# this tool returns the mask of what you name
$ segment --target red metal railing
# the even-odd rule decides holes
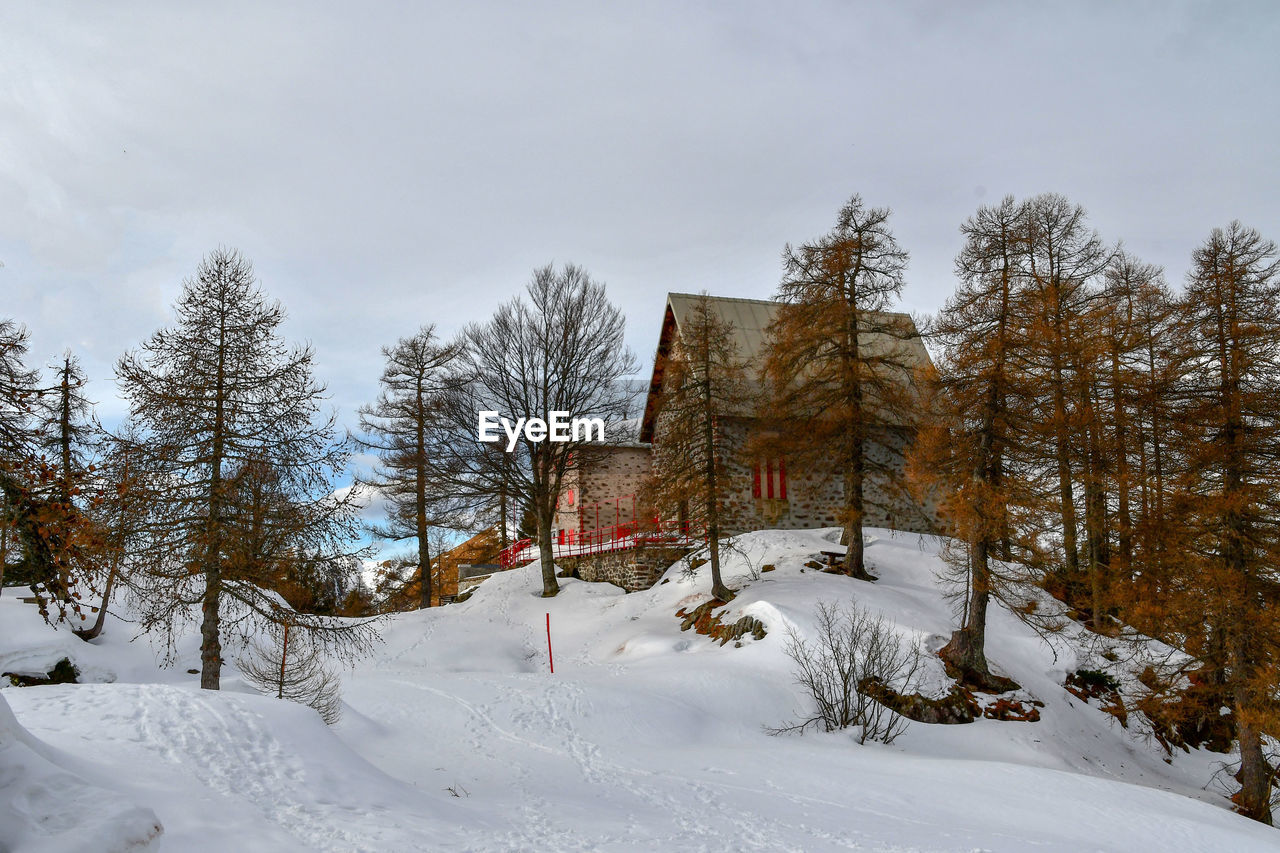
[[[499,564],[503,569],[511,568],[521,561],[517,557],[520,553],[529,548],[533,543],[532,539],[526,538],[517,540],[507,547],[499,552],[498,559]],[[525,560],[532,560],[532,555]]]
[[[706,541],[705,527],[698,521],[667,521],[655,520],[645,524],[630,522],[587,531],[561,531],[561,535],[553,545],[554,557],[582,556],[649,546],[686,546]],[[506,569],[529,562],[537,557],[537,547],[532,539],[521,539],[500,553],[498,562]]]

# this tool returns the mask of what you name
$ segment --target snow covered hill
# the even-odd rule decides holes
[[[877,584],[816,572],[804,564],[830,543],[830,532],[762,532],[739,537],[726,577],[741,593],[721,614],[723,624],[751,615],[768,633],[724,644],[680,627],[676,612],[708,599],[707,569],[689,574],[675,566],[654,589],[637,593],[567,579],[556,599],[541,600],[538,565],[490,577],[467,603],[397,616],[383,626],[384,646],[344,679],[344,718],[327,728],[310,709],[254,695],[233,676],[219,694],[196,690],[194,637],[171,669],[159,670],[145,641],[128,644],[129,626],[116,621],[94,646],[41,627],[33,607],[0,598],[0,667],[42,671],[67,654],[97,683],[4,689],[3,696],[32,736],[76,758],[83,775],[113,788],[101,801],[148,806],[164,825],[163,850],[1016,850],[1235,851],[1280,849],[1280,833],[1233,815],[1220,791],[1205,788],[1223,756],[1200,752],[1167,757],[1136,725],[1132,729],[1062,689],[1065,674],[1080,667],[1104,668],[1104,642],[1072,626],[1047,644],[1006,612],[994,608],[988,657],[1043,705],[1039,723],[980,720],[955,726],[914,724],[892,745],[858,745],[847,733],[771,736],[764,732],[806,710],[783,649],[787,627],[811,633],[815,602],[857,600],[935,650],[954,625],[935,576],[937,541],[874,529],[867,553]],[[546,625],[549,613],[556,673],[548,672]],[[13,849],[52,849],[30,834]],[[934,660],[927,682],[936,689],[946,681]],[[10,789],[0,784],[0,807],[13,807]]]

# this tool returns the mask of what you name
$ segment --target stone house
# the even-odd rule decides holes
[[[611,536],[609,528],[630,522],[645,511],[629,504],[648,471],[652,447],[662,441],[665,361],[679,341],[682,326],[688,325],[698,295],[669,293],[642,419],[634,439],[585,449],[562,492],[558,521],[564,537]],[[841,472],[834,465],[801,470],[784,458],[767,459],[747,458],[746,447],[759,425],[750,410],[720,412],[717,425],[723,435],[721,524],[727,534],[765,528],[797,529],[840,525],[843,500]],[[887,473],[869,472],[865,483],[866,525],[929,533],[933,528],[931,513],[908,498],[903,480],[904,454],[914,435],[908,425],[891,423],[874,429],[869,453]],[[712,296],[711,308],[732,326],[737,350],[752,372],[762,363],[767,330],[779,306],[773,301]],[[902,327],[907,358],[920,366],[929,364],[929,356],[909,315],[893,314],[886,318]],[[872,335],[865,344],[875,346]],[[805,426],[797,419],[796,430]]]
[[[558,544],[571,544],[585,537],[605,537],[611,539],[632,529],[640,514],[638,495],[650,470],[651,446],[636,439],[640,421],[628,421],[613,427],[606,435],[607,440],[578,450],[563,480],[554,523]]]

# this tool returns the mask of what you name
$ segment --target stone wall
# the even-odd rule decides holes
[[[557,564],[563,569],[572,572],[584,581],[611,583],[629,592],[650,588],[656,583],[670,566],[688,553],[688,549],[654,548],[640,548],[610,553],[558,559]]]
[[[575,467],[567,473],[563,483],[556,518],[556,529],[577,532],[593,530],[597,528],[629,523],[635,520],[631,499],[623,500],[614,505],[603,504],[638,492],[649,472],[650,449],[646,444],[604,447],[587,447],[580,450]],[[573,492],[573,501],[569,500],[569,492]],[[597,503],[599,515],[597,523]]]
[[[723,444],[718,457],[721,471],[721,525],[726,535],[767,528],[806,529],[843,525],[843,481],[841,471],[833,464],[804,470],[794,463],[787,464],[787,498],[754,497],[754,461],[743,452],[754,421],[746,418],[721,418],[719,426]],[[900,428],[882,428],[875,431],[868,453],[888,474],[874,470],[868,471],[864,481],[865,524],[914,532],[931,532],[933,528],[932,514],[907,496],[904,479],[904,453],[911,434]],[[654,443],[661,441],[662,419],[659,415]]]

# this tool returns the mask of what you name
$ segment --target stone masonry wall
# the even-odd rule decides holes
[[[794,464],[787,465],[787,498],[753,497],[754,461],[743,453],[753,421],[743,418],[721,418],[720,425],[723,444],[719,457],[722,493],[720,508],[722,529],[728,534],[766,528],[799,529],[842,525],[843,489],[842,473],[833,465],[819,470],[802,470]],[[910,436],[905,430],[885,428],[875,431],[868,454],[896,476],[869,470],[864,482],[865,524],[915,532],[931,532],[932,517],[906,494],[903,476],[903,453]],[[662,419],[659,415],[654,443],[661,441]]]
[[[576,573],[583,581],[612,583],[629,592],[651,588],[669,567],[687,553],[689,549],[655,548],[641,548],[589,556],[557,559],[557,565]]]
[[[597,528],[596,503],[615,500],[638,492],[649,472],[650,450],[648,446],[583,447],[574,469],[567,473],[562,489],[556,519],[557,528],[569,531],[589,531]],[[600,527],[609,527],[634,521],[632,502],[625,499],[616,505],[600,505],[598,523]],[[572,504],[567,500],[570,489],[575,493]]]

